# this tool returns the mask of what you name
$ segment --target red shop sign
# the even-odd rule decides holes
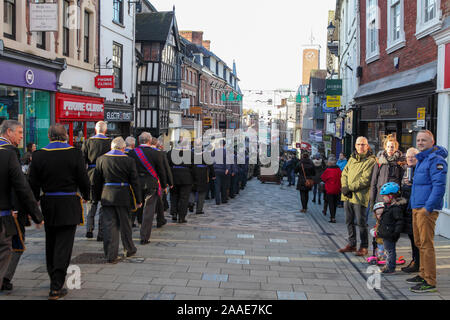
[[[61,93],[56,93],[56,120],[59,121],[63,120],[70,121],[97,121],[104,120],[104,98],[100,98],[67,94]]]
[[[302,142],[301,145],[301,149],[304,150],[311,151],[312,149],[312,148],[311,144],[310,144],[306,142]]]
[[[100,89],[101,88],[114,88],[114,77],[113,75],[107,76],[109,75],[100,76],[100,75],[95,77],[95,86]]]

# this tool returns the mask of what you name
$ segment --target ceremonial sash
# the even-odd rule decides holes
[[[52,142],[42,149],[43,150],[47,151],[66,150],[74,148],[74,147],[62,141],[54,141]]]
[[[11,145],[11,143],[6,139],[2,137],[0,137],[0,146],[4,146]]]
[[[103,185],[108,186],[121,186],[119,187],[125,186],[129,186],[129,183],[106,183]]]
[[[142,150],[140,146],[136,148],[135,147],[135,152],[139,159],[142,164],[151,175],[157,180],[158,184],[158,195],[161,196],[161,187],[159,178],[156,172],[152,166],[149,162]]]
[[[90,139],[109,139],[109,138],[102,134],[98,134],[96,135],[91,137]]]

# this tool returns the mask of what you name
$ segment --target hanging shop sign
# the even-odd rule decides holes
[[[336,95],[334,96],[327,96],[326,105],[327,103],[327,108],[339,108],[341,105],[341,96]]]
[[[114,76],[112,75],[99,75],[95,77],[95,86],[100,89],[103,88],[114,88],[115,85],[114,80]]]
[[[178,91],[178,83],[176,82],[167,82],[166,86],[166,90],[169,91]]]
[[[327,101],[328,100],[324,99],[322,101],[322,109],[323,113],[335,113],[336,109],[335,108],[331,108],[327,106]]]
[[[342,96],[342,79],[327,79],[326,82],[326,95],[329,96]]]

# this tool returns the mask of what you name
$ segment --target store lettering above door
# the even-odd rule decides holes
[[[384,116],[394,116],[398,115],[398,110],[394,105],[391,105],[387,106],[379,106],[378,109],[378,118],[380,118]]]

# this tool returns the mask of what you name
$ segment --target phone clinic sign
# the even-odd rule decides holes
[[[57,120],[78,121],[95,121],[104,120],[104,99],[102,98],[91,97],[57,93],[56,97],[57,105]]]

